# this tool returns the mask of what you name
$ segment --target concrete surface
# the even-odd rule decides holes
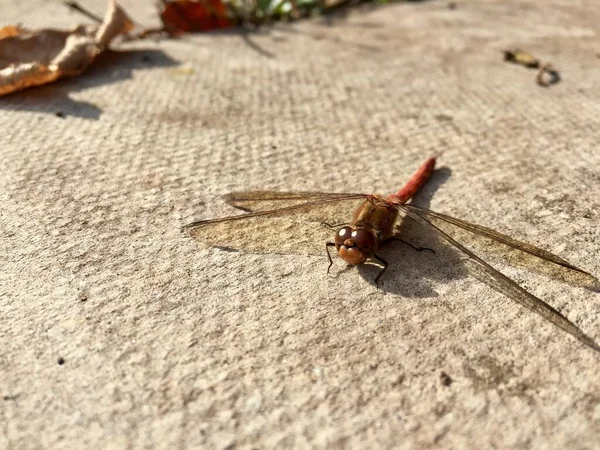
[[[419,199],[431,208],[499,229],[553,251],[596,274],[600,273],[600,125],[599,9],[595,1],[459,1],[454,11],[443,1],[400,4],[278,27],[262,34],[227,32],[128,44],[102,59],[82,77],[0,99],[0,313],[0,449],[65,448],[599,448],[600,433],[600,355],[464,273],[460,257],[414,229],[412,240],[439,249],[436,255],[395,246],[383,253],[392,265],[380,291],[372,283],[376,268],[346,270],[339,259],[327,276],[325,257],[232,253],[204,246],[180,232],[184,222],[232,212],[218,196],[229,191],[252,188],[380,192],[394,191],[427,155],[436,154],[445,168]],[[504,271],[563,312],[593,338],[600,341],[600,295],[499,264]],[[0,0],[1,24],[69,26],[84,19],[55,2]],[[534,84],[535,72],[502,61],[502,48],[519,45],[553,64],[562,72],[563,82],[546,89]],[[136,21],[152,25],[153,1],[122,3]],[[103,1],[85,3],[102,14]]]

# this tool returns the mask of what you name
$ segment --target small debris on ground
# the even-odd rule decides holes
[[[453,379],[446,373],[443,370],[440,375],[440,379],[443,386],[449,386],[453,383]]]
[[[171,75],[185,76],[190,75],[194,73],[194,69],[191,65],[187,64],[185,64],[178,67],[172,69],[168,69],[168,73],[173,74]]]
[[[559,82],[561,78],[559,72],[549,63],[542,64],[542,62],[530,53],[519,49],[512,49],[503,51],[505,61],[521,65],[527,68],[535,69],[539,69],[536,79],[537,84],[544,87],[550,86]]]
[[[540,61],[531,54],[527,52],[523,51],[519,49],[513,49],[509,50],[503,50],[505,61],[511,62],[522,65],[528,68],[539,68],[541,65]]]
[[[554,69],[550,64],[543,65],[538,73],[536,80],[539,86],[547,87],[557,83],[560,81],[560,76],[559,72]]]

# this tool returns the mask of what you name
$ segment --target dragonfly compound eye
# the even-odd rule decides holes
[[[367,257],[371,256],[375,249],[375,238],[373,234],[370,230],[363,228],[359,228],[351,233],[351,238],[354,242],[354,243]]]
[[[351,227],[347,226],[346,226],[342,228],[336,233],[335,239],[335,243],[338,250],[339,250],[340,246],[342,246],[346,240],[350,238],[351,234],[353,231]]]
[[[336,245],[340,257],[350,264],[354,265],[363,263],[374,254],[376,245],[375,237],[371,231],[361,228],[353,230],[349,227],[344,227],[336,234]]]

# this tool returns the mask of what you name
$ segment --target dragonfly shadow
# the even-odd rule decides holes
[[[405,297],[422,298],[434,298],[438,296],[433,286],[438,283],[464,278],[468,275],[467,269],[464,265],[459,253],[449,248],[433,229],[424,226],[407,217],[400,222],[397,232],[404,242],[393,241],[382,247],[378,255],[389,263],[388,268],[379,280],[378,287],[384,291]],[[428,208],[435,193],[451,176],[451,169],[443,167],[435,171],[426,186],[412,199],[412,203],[423,207]],[[375,279],[382,268],[374,264],[367,264],[358,267],[359,274],[375,285]]]

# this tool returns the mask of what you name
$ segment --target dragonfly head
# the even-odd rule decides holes
[[[354,229],[349,226],[345,226],[336,233],[335,240],[336,248],[341,258],[351,265],[356,265],[364,263],[370,257],[374,255],[377,245],[375,237],[371,230],[364,228],[358,228]]]

